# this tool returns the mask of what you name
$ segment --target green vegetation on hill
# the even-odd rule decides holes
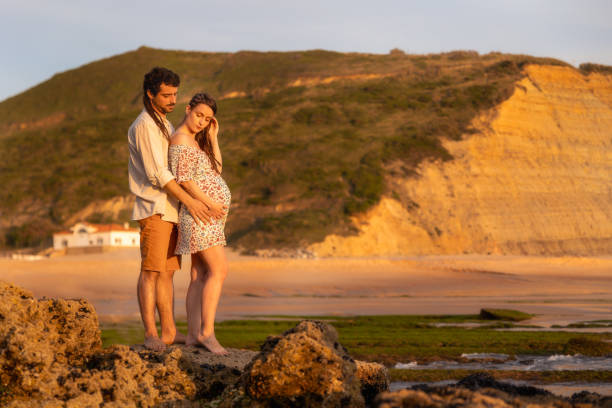
[[[224,177],[232,190],[233,202],[227,229],[230,245],[249,250],[266,247],[294,248],[321,240],[329,233],[351,234],[350,216],[365,211],[377,203],[383,194],[393,194],[387,183],[389,175],[412,175],[422,159],[445,160],[453,159],[440,143],[443,138],[458,139],[469,132],[472,118],[508,98],[522,75],[521,67],[528,63],[565,64],[555,60],[495,53],[480,56],[473,51],[428,55],[407,55],[396,52],[387,55],[345,54],[326,51],[209,53],[155,50],[144,48],[95,62],[54,76],[49,80],[1,103],[0,162],[0,209],[4,220],[0,227],[0,245],[17,247],[37,245],[63,226],[68,217],[91,202],[127,194],[127,129],[141,109],[141,83],[143,74],[154,66],[166,66],[178,72],[182,79],[177,110],[169,118],[177,125],[190,95],[203,89],[219,99],[220,141],[224,159]],[[117,222],[127,221],[129,214],[123,213]],[[221,98],[232,92],[236,98]],[[334,76],[335,80],[319,81]]]
[[[605,74],[612,74],[612,66],[590,63],[582,63],[584,64],[580,64],[579,69],[584,73],[590,73],[595,72]]]

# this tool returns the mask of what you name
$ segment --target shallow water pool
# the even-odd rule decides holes
[[[612,396],[612,383],[564,383],[542,384],[524,381],[504,380],[502,382],[506,382],[515,385],[527,385],[546,390],[556,395],[564,397],[570,397],[574,394],[583,391],[595,392],[603,396]],[[411,387],[418,384],[426,384],[430,386],[444,386],[456,384],[457,381],[442,381],[438,382],[425,383],[421,382],[392,382],[390,385],[390,391],[395,391]]]
[[[504,354],[484,353],[473,353],[469,354],[464,354],[460,356],[469,361],[462,362],[452,361],[437,361],[425,364],[418,364],[417,362],[397,363],[393,368],[400,369],[414,369],[418,370],[431,369],[440,369],[491,370],[545,371],[570,371],[593,370],[612,370],[612,357],[596,357],[577,355],[560,355],[542,356],[520,355],[513,359],[509,356]]]

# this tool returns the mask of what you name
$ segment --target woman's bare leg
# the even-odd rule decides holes
[[[206,266],[206,272],[204,284],[202,290],[201,324],[197,339],[199,343],[215,354],[227,354],[227,351],[220,345],[215,336],[214,329],[214,325],[217,307],[222,289],[223,283],[227,275],[228,269],[228,264],[223,246],[214,246],[198,253],[201,259]]]
[[[187,292],[186,301],[186,307],[188,328],[188,332],[186,341],[186,345],[193,345],[198,344],[198,334],[200,330],[202,310],[202,292],[207,271],[206,270],[206,266],[198,254],[191,254],[191,271],[190,275],[191,279]]]

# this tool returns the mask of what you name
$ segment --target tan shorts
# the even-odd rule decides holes
[[[141,271],[151,271],[155,272],[170,271],[174,271],[180,269],[180,257],[174,254],[177,241],[177,229],[176,224],[162,220],[160,213],[140,220],[139,219],[140,229]]]

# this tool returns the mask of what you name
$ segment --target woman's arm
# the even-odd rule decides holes
[[[218,138],[217,138],[219,130],[219,124],[217,118],[212,118],[209,133],[211,143],[213,150],[214,156],[218,163],[219,173],[221,173],[222,169],[222,158],[220,149],[218,143]]]

